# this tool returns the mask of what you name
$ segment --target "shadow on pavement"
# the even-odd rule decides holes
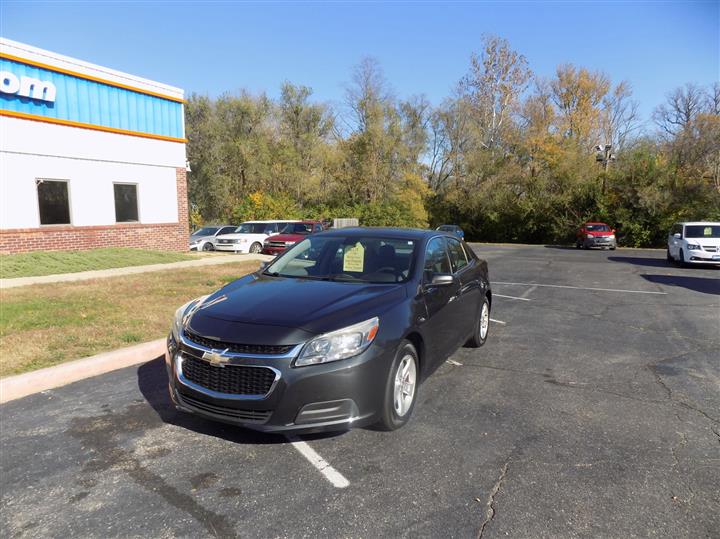
[[[642,277],[648,281],[657,284],[684,288],[705,294],[720,295],[720,279],[716,278],[679,276],[657,275],[649,275],[643,274]]]
[[[168,388],[168,378],[164,358],[161,356],[140,366],[137,372],[139,389],[148,403],[159,416],[163,422],[181,427],[202,434],[212,436],[240,444],[266,444],[287,443],[287,439],[282,435],[266,434],[222,423],[214,422],[179,411],[175,407],[169,395]]]
[[[661,258],[638,257],[618,256],[609,256],[607,260],[614,262],[620,262],[635,265],[653,267],[676,267],[666,260]]]

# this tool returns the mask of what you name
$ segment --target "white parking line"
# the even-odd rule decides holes
[[[643,294],[666,295],[668,294],[665,292],[651,291],[645,291],[622,289],[597,288],[593,287],[582,287],[563,285],[540,284],[536,283],[501,282],[493,282],[494,285],[516,285],[521,286],[544,287],[571,289],[597,291],[618,292]],[[493,296],[507,297],[509,296],[501,296],[498,294],[493,294]],[[525,299],[523,298],[514,298],[517,299]]]
[[[491,318],[490,319],[491,322],[503,325],[506,325],[506,322],[498,320]]]
[[[498,294],[494,293],[492,297],[498,297],[512,299],[524,301],[531,301],[530,299],[521,297]],[[503,283],[494,283],[497,284],[505,284]]]
[[[341,473],[336,470],[315,451],[310,445],[303,441],[298,436],[292,435],[286,435],[286,437],[296,450],[308,460],[331,484],[337,488],[345,488],[349,486],[349,482]]]
[[[462,366],[462,363],[456,361],[451,359],[447,359],[446,362],[447,363],[456,366]]]

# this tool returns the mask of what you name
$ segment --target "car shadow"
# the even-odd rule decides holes
[[[641,266],[656,267],[676,267],[670,263],[665,259],[661,258],[639,257],[621,256],[609,256],[607,260],[614,262],[618,262]]]
[[[568,245],[545,245],[542,247],[550,249],[567,250],[579,250],[581,249],[577,249],[573,244],[572,246]]]
[[[197,433],[222,439],[239,444],[271,444],[288,443],[288,439],[284,435],[263,433],[228,424],[213,421],[177,410],[169,395],[168,386],[169,382],[164,357],[161,356],[139,366],[137,372],[138,388],[147,402],[158,415],[162,421]],[[324,434],[310,434],[301,436],[306,440],[320,439],[336,436],[344,432],[335,432]]]
[[[702,293],[714,295],[720,295],[720,279],[714,278],[665,275],[651,275],[643,274],[642,277],[648,281],[656,284],[679,287]]]

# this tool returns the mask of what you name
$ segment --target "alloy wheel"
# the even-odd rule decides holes
[[[415,389],[417,378],[417,371],[414,357],[406,353],[403,357],[397,369],[394,382],[393,402],[395,413],[400,417],[405,416],[412,406],[413,401],[415,397]]]

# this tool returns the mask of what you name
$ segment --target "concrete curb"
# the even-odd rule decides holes
[[[272,260],[274,256],[257,254],[248,254],[236,256],[230,255],[204,258],[199,260],[184,261],[164,264],[157,264],[106,269],[72,273],[7,279],[0,279],[0,289],[5,289],[40,284],[78,281],[127,275],[176,269],[200,267],[257,260],[258,261],[267,261]]]
[[[100,354],[23,374],[0,379],[0,404],[4,403],[46,390],[62,386],[84,379],[152,360],[163,354],[165,350],[165,338]]]

